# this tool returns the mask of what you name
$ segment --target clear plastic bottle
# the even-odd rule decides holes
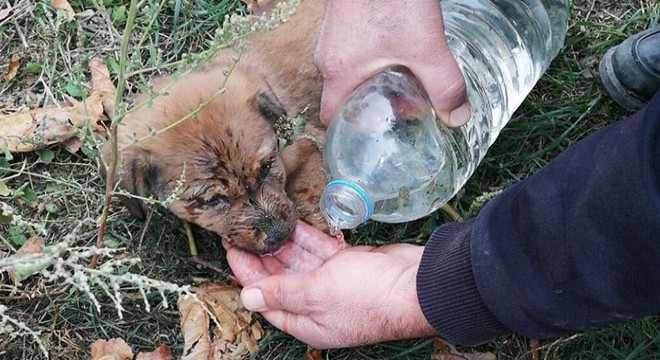
[[[359,86],[339,109],[327,131],[324,158],[329,180],[321,199],[321,207],[331,227],[342,229],[354,228],[369,219],[393,223],[415,220],[434,211],[446,203],[463,186],[507,122],[562,47],[567,27],[566,0],[441,0],[447,40],[465,78],[471,109],[471,119],[461,128],[448,128],[437,119],[424,90],[417,79],[405,68],[397,67],[386,69]]]

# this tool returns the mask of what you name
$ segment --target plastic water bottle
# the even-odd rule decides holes
[[[566,0],[441,0],[447,40],[465,78],[471,109],[471,119],[461,128],[448,128],[439,121],[421,84],[406,68],[398,67],[385,69],[358,87],[339,109],[327,130],[324,158],[327,173],[330,178],[321,199],[321,207],[331,227],[341,229],[353,228],[369,219],[393,223],[411,221],[427,215],[445,204],[463,186],[507,122],[562,47],[567,27]]]

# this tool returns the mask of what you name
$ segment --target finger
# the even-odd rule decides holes
[[[293,336],[299,340],[316,349],[324,349],[328,347],[327,343],[323,341],[325,335],[319,325],[311,319],[311,317],[283,311],[277,310],[264,312],[262,314],[267,321],[279,329]]]
[[[310,274],[287,274],[285,275],[274,275],[264,279],[245,288],[241,292],[241,299],[244,305],[248,310],[261,312],[279,310],[302,315],[307,315],[312,307],[308,302],[308,293],[317,290],[318,285],[310,280]]]
[[[328,79],[324,82],[320,107],[320,121],[327,127],[336,113],[339,107],[348,97],[352,91],[359,83],[353,83],[337,81],[334,79]]]
[[[295,230],[292,235],[291,241],[305,250],[313,254],[322,260],[326,260],[335,254],[339,250],[342,248],[341,243],[337,239],[326,234],[310,225],[298,220]]]
[[[322,259],[311,252],[292,242],[289,242],[288,246],[285,246],[274,255],[284,267],[286,271],[292,273],[297,272],[301,273],[311,271],[319,267],[324,263],[324,259]]]
[[[227,250],[227,260],[234,275],[241,285],[246,286],[270,276],[272,274],[263,265],[261,259],[257,256],[241,250],[235,247],[232,247]]]
[[[418,76],[431,101],[433,107],[436,111],[437,115],[447,126],[456,127],[463,125],[468,121],[471,115],[471,109],[467,98],[465,81],[456,62],[448,48],[444,56],[439,58],[437,63],[425,65],[416,65],[411,70]]]

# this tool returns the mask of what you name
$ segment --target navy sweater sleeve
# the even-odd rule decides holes
[[[451,223],[436,229],[427,243],[417,277],[417,293],[424,314],[437,331],[450,341],[462,344],[477,344],[498,335],[511,332],[532,338],[544,338],[564,335],[660,312],[660,92],[645,108],[628,118],[597,131],[569,148],[536,174],[511,187],[487,204],[476,218],[462,223]]]

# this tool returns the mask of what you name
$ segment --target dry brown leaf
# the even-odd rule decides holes
[[[75,12],[68,1],[69,0],[52,0],[51,3],[52,7],[56,9],[64,10],[66,14],[67,21],[69,22],[73,20],[75,16]]]
[[[0,21],[3,20],[8,17],[11,12],[13,9],[11,5],[9,5],[9,7],[5,9],[0,10]]]
[[[38,236],[34,236],[26,240],[25,242],[17,252],[18,255],[38,254],[42,252],[44,248],[44,241],[42,237]]]
[[[0,146],[6,146],[10,152],[25,152],[37,150],[53,144],[61,142],[73,137],[83,128],[88,118],[96,130],[102,129],[97,123],[101,118],[103,111],[101,93],[95,92],[84,101],[73,107],[61,108],[53,107],[36,109],[0,117]]]
[[[76,137],[67,140],[63,142],[63,146],[65,147],[67,151],[73,154],[77,153],[80,148],[82,147],[83,143],[81,139]]]
[[[92,360],[130,360],[133,358],[133,354],[130,348],[122,338],[114,338],[107,341],[103,339],[100,339],[94,342],[91,346],[91,356]]]
[[[254,314],[246,310],[240,302],[240,289],[235,286],[206,282],[195,288],[198,301],[191,297],[183,298],[179,303],[179,309],[182,315],[182,331],[185,339],[183,359],[217,359],[228,360],[241,359],[249,353],[254,353],[257,348],[257,342],[263,335],[263,331]],[[216,319],[220,327],[214,326],[209,335],[209,315],[203,307],[202,303]]]
[[[210,351],[210,338],[208,332],[209,322],[209,318],[208,314],[199,301],[191,296],[180,298],[178,305],[181,316],[181,330],[184,336],[184,350],[181,360],[208,359]]]
[[[7,71],[6,72],[3,77],[5,81],[10,81],[15,78],[18,73],[18,71],[20,67],[20,57],[17,55],[13,55],[10,60]]]
[[[92,84],[92,88],[96,91],[100,92],[102,97],[103,108],[110,119],[112,119],[114,115],[115,103],[115,98],[116,88],[110,77],[109,71],[104,61],[100,58],[95,58],[90,61],[89,66],[91,74]]]
[[[109,72],[103,61],[95,58],[89,63],[93,86],[91,95],[82,102],[65,96],[65,103],[72,105],[65,107],[50,107],[23,111],[0,117],[0,147],[6,146],[10,152],[25,152],[37,150],[56,143],[63,142],[75,137],[89,120],[94,131],[104,133],[106,129],[98,124],[102,119],[105,107],[107,113],[111,117],[114,110],[114,98],[116,90],[110,78]],[[79,143],[73,142],[67,145],[70,151],[77,151]]]
[[[141,352],[136,356],[136,360],[169,360],[172,358],[170,349],[166,344],[162,344],[152,352]]]
[[[323,359],[322,352],[321,350],[316,349],[308,351],[304,355],[304,360],[321,360]]]
[[[37,236],[27,239],[25,242],[18,250],[15,256],[22,257],[33,254],[38,254],[42,253],[45,245],[42,237]],[[8,271],[8,275],[14,284],[18,284],[22,280],[25,278],[22,275],[18,274],[13,270]]]
[[[435,338],[433,342],[434,347],[436,351],[432,354],[431,359],[434,360],[496,360],[496,355],[490,352],[482,353],[477,352],[471,353],[461,353],[452,345],[439,338]]]

